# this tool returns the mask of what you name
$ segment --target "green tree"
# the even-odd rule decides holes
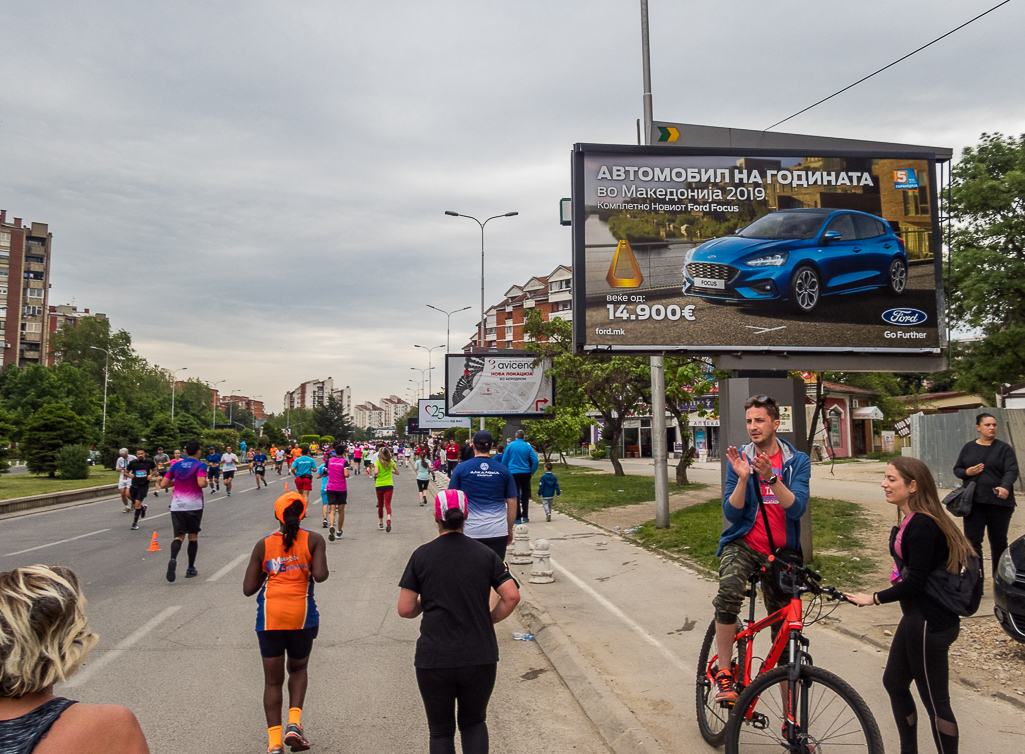
[[[222,429],[212,430],[208,429],[203,432],[201,439],[201,445],[204,450],[211,446],[215,446],[217,453],[223,453],[227,446],[231,446],[236,454],[239,447],[239,433],[232,429]]]
[[[89,446],[82,444],[75,445],[65,445],[57,452],[56,465],[62,479],[87,479],[89,475],[89,467],[88,463],[89,453]]]
[[[181,446],[192,440],[200,440],[205,429],[206,425],[201,424],[194,416],[188,413],[176,413],[174,421]]]
[[[101,462],[104,466],[113,468],[121,447],[127,448],[132,455],[139,447],[142,441],[143,425],[138,415],[121,412],[113,416],[108,416],[106,430],[98,446]]]
[[[340,441],[347,441],[352,433],[354,426],[345,411],[344,406],[335,395],[331,394],[324,405],[314,409],[314,423],[317,431],[322,435],[330,435]]]
[[[572,407],[549,408],[546,412],[546,418],[542,420],[523,420],[523,428],[529,442],[541,450],[545,462],[549,462],[556,453],[561,454],[565,465],[565,452],[574,447],[579,447],[584,431],[595,423],[582,406]]]
[[[63,403],[51,403],[40,408],[27,422],[24,429],[21,451],[29,472],[37,474],[47,473],[51,477],[56,476],[58,451],[64,446],[84,443],[89,432],[86,422]]]
[[[179,432],[176,421],[172,421],[169,413],[159,413],[153,419],[146,431],[146,444],[151,454],[155,454],[158,447],[163,447],[170,455],[170,452],[181,447]]]
[[[619,459],[620,443],[625,420],[642,405],[650,405],[650,368],[647,360],[636,357],[592,354],[580,357],[572,352],[570,323],[558,318],[545,321],[537,310],[528,311],[524,332],[533,338],[530,348],[535,354],[552,359],[550,375],[555,378],[557,387],[556,405],[597,410],[603,421],[603,437],[608,443],[610,456],[616,477],[625,474]]]
[[[680,487],[689,484],[687,470],[694,462],[689,425],[689,414],[692,405],[696,399],[709,393],[714,385],[714,374],[710,369],[706,359],[698,357],[667,357],[665,360],[666,408],[675,418],[679,427],[682,444],[682,454],[676,466],[676,482]],[[699,416],[705,413],[703,409],[698,409]]]
[[[0,409],[0,474],[6,473],[10,470],[9,459],[11,452],[11,444],[14,437],[17,432],[16,421],[15,417],[7,411]]]
[[[269,439],[268,447],[272,443],[277,447],[284,447],[287,443],[287,438],[277,424],[269,420],[264,423],[262,429],[264,437]]]
[[[953,351],[958,389],[992,395],[1001,384],[1025,382],[1025,260],[1025,135],[1016,138],[984,133],[978,146],[966,148],[959,163],[953,167],[949,209],[954,225],[951,248],[948,296],[951,320],[955,326],[982,332],[982,339],[957,344]]]

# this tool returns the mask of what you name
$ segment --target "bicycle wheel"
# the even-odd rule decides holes
[[[715,701],[714,674],[709,666],[710,660],[717,652],[715,638],[715,623],[713,619],[706,631],[700,651],[696,679],[696,706],[698,726],[703,739],[713,747],[722,747],[727,723],[732,706]],[[738,659],[736,643],[731,662],[735,677],[738,666],[742,668],[744,664],[742,659]],[[737,632],[743,631],[743,622],[738,619]],[[741,644],[739,657],[743,659],[745,647]]]
[[[883,754],[883,744],[877,724],[866,703],[852,687],[833,673],[815,666],[802,666],[795,699],[797,739],[793,746],[788,742],[784,726],[786,716],[779,684],[787,679],[788,667],[778,668],[758,676],[738,699],[725,731],[726,754],[757,754],[764,752],[790,751],[796,754],[822,754],[830,749],[842,751],[846,754]]]

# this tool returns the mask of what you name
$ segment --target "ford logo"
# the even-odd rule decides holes
[[[895,308],[885,311],[882,315],[882,319],[889,324],[899,326],[910,326],[921,325],[928,319],[928,315],[923,311],[911,308]]]

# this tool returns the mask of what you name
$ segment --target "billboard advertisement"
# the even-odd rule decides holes
[[[942,274],[934,160],[926,152],[828,152],[817,145],[818,151],[576,145],[573,164],[574,238],[574,342],[580,351],[829,352],[933,353],[946,344],[942,312]]]
[[[446,355],[446,408],[448,416],[505,416],[538,417],[543,416],[546,408],[554,406],[554,382],[547,374],[547,364],[543,362],[535,365],[533,355],[525,352],[499,354],[493,353]]]
[[[440,399],[418,399],[418,425],[421,431],[436,429],[443,429],[451,427],[464,427],[469,428],[471,423],[469,418],[449,417],[445,409],[445,401]]]

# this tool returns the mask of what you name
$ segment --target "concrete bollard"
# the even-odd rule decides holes
[[[512,557],[509,559],[509,563],[519,565],[527,565],[532,563],[531,551],[528,527],[523,524],[517,524],[514,528],[513,550]]]
[[[553,570],[550,561],[549,542],[544,539],[535,540],[533,555],[533,565],[530,578],[528,583],[535,584],[546,584],[554,582]]]

